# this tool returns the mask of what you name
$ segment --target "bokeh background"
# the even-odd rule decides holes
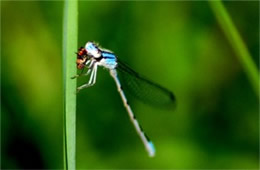
[[[157,154],[155,158],[149,158],[127,115],[113,81],[106,70],[99,68],[96,85],[79,93],[77,99],[77,168],[84,169],[108,168],[113,169],[145,168],[150,169],[179,168],[200,169],[204,168],[227,169],[259,168],[259,109],[258,97],[254,91],[238,59],[219,26],[211,9],[207,2],[109,2],[79,1],[79,39],[78,46],[83,46],[89,40],[98,42],[104,47],[110,49],[135,70],[143,75],[173,91],[177,99],[177,106],[174,110],[154,108],[130,97],[130,102],[141,124],[156,146]],[[16,169],[39,168],[50,169],[63,168],[63,100],[62,67],[62,33],[63,1],[49,2],[40,1],[32,2],[6,2],[1,2],[1,169]],[[243,2],[233,1],[224,3],[249,50],[259,70],[259,1]],[[79,86],[89,79],[85,77],[78,80]]]

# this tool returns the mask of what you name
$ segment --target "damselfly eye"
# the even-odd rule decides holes
[[[79,53],[80,56],[84,54],[83,50],[82,52],[81,50]]]
[[[86,55],[87,54],[85,48],[81,47],[78,49],[77,56],[79,58],[83,58],[85,54]]]

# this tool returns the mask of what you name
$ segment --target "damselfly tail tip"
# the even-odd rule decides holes
[[[148,146],[149,157],[154,157],[155,155],[155,148],[152,142],[150,142],[149,141]]]

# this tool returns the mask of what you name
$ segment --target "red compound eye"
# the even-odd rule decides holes
[[[85,62],[87,58],[86,57],[87,53],[85,49],[86,48],[81,47],[78,49],[77,56],[77,61],[76,62],[78,70],[79,69],[83,69],[85,66]]]
[[[83,55],[86,55],[86,51],[85,48],[81,47],[81,49],[80,47],[77,54],[79,58],[80,57]]]

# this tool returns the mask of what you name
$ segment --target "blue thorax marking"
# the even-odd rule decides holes
[[[92,42],[88,42],[85,46],[85,48],[87,52],[87,54],[94,57],[95,58],[99,58],[101,56],[99,48],[93,43]]]
[[[117,57],[113,53],[105,51],[102,50],[101,55],[101,59],[104,59],[102,60],[101,61],[104,67],[111,69],[114,69],[117,65]]]
[[[102,55],[104,59],[108,59],[106,58],[112,59],[116,59],[116,56],[112,53],[104,51],[102,51]]]
[[[97,49],[97,47],[92,43],[88,43],[86,46],[86,50],[89,51],[96,51]]]

